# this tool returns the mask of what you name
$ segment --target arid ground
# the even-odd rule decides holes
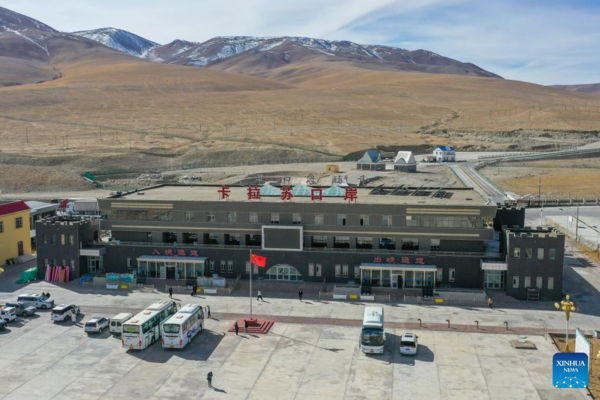
[[[0,165],[5,173],[0,176],[0,187],[12,191],[19,190],[84,189],[90,186],[80,178],[84,172],[128,171],[157,171],[193,164],[204,166],[240,165],[245,163],[332,160],[376,146],[406,147],[423,153],[437,145],[450,145],[469,150],[543,149],[597,140],[600,130],[600,96],[499,79],[403,72],[362,70],[345,63],[296,64],[291,72],[281,68],[272,76],[254,77],[214,70],[155,64],[122,55],[98,53],[85,58],[75,57],[71,49],[56,49],[55,63],[63,77],[44,83],[0,88]]]

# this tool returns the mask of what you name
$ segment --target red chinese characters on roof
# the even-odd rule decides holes
[[[260,200],[261,197],[260,192],[260,188],[256,186],[254,187],[248,187],[248,200]]]
[[[344,201],[349,200],[349,202],[356,202],[358,197],[358,189],[355,187],[347,187],[345,190]]]
[[[228,187],[223,185],[218,191],[220,200],[226,200],[230,197],[231,189]]]
[[[293,196],[292,192],[291,194],[292,188],[290,187],[281,187],[281,200],[285,201],[288,200],[292,200]]]
[[[323,192],[321,188],[312,188],[311,191],[311,200],[313,201],[317,200],[321,201],[323,200],[323,196],[322,192]]]

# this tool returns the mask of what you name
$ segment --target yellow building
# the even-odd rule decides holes
[[[22,201],[17,201],[8,203],[0,203],[0,265],[7,265],[7,260],[15,258],[25,254],[31,254],[31,248],[30,217],[29,219],[30,208]]]

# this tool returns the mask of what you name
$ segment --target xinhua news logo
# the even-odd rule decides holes
[[[575,389],[586,388],[588,385],[588,356],[584,353],[556,353],[553,358],[553,384],[555,388],[570,389]]]

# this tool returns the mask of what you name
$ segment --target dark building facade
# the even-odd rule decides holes
[[[152,278],[181,279],[200,275],[248,278],[250,250],[267,258],[267,267],[253,269],[258,278],[284,281],[291,280],[342,282],[366,282],[377,287],[417,288],[424,286],[439,286],[481,288],[483,275],[479,262],[483,256],[500,256],[486,253],[485,241],[493,240],[492,220],[496,212],[496,206],[487,205],[472,189],[454,190],[395,188],[356,189],[356,201],[346,198],[346,189],[337,187],[325,188],[293,187],[291,200],[282,200],[282,189],[266,185],[260,188],[260,199],[249,199],[248,187],[230,187],[229,199],[220,199],[221,186],[161,186],[98,201],[103,215],[102,230],[111,230],[112,242],[104,244],[106,252],[102,262],[107,271],[143,273]],[[321,200],[312,200],[313,189],[323,192]]]
[[[525,300],[556,300],[562,298],[563,267],[565,238],[564,234],[553,228],[524,228],[504,229],[503,234],[506,239],[504,251],[506,258],[506,293],[518,299]]]
[[[549,257],[555,245],[554,266],[544,272],[534,272],[545,267],[532,264],[528,258],[515,262],[508,256],[518,246],[526,254],[528,244],[520,243],[527,235],[516,234],[514,229],[504,231],[507,246],[499,246],[494,237],[493,221],[498,211],[497,205],[489,205],[471,189],[410,188],[405,187],[347,188],[338,187],[318,188],[300,185],[290,188],[269,186],[247,187],[161,185],[98,200],[102,215],[100,228],[111,235],[110,241],[98,242],[95,222],[77,224],[60,221],[39,223],[38,240],[43,243],[42,235],[56,235],[56,244],[44,244],[38,259],[41,265],[47,265],[48,260],[76,260],[77,276],[102,269],[107,272],[132,273],[149,278],[186,280],[214,276],[249,279],[251,252],[267,258],[266,268],[253,267],[254,278],[276,281],[354,282],[374,288],[413,289],[429,287],[502,289],[519,298],[527,297],[525,283],[532,285],[542,278],[542,298],[553,297],[562,290],[562,247],[552,242],[554,233],[535,234],[537,242],[530,245],[537,256],[540,246]],[[86,231],[77,248],[58,244],[60,234],[79,236],[79,231],[70,232],[71,228]],[[512,209],[518,216],[506,218],[518,219],[522,211]],[[515,276],[519,276],[519,285],[512,285]],[[554,273],[553,287],[547,282]]]
[[[499,206],[497,212],[496,216],[494,219],[494,229],[498,231],[502,231],[502,227],[506,227],[510,228],[515,227],[525,227],[525,209],[518,206]]]
[[[36,238],[38,255],[37,259],[39,279],[44,279],[47,266],[70,266],[70,279],[77,279],[86,273],[99,271],[102,258],[105,254],[103,247],[94,247],[93,244],[99,240],[100,226],[100,219],[96,218],[81,219],[74,217],[51,217],[36,221]],[[94,268],[89,267],[93,262]]]

